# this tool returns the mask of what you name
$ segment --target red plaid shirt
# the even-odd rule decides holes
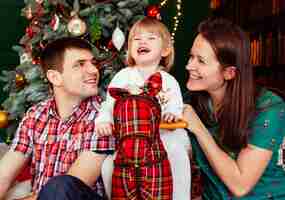
[[[95,125],[94,121],[99,109],[99,97],[90,97],[83,101],[82,101],[80,105],[74,108],[72,115],[67,119],[63,120],[57,115],[55,101],[53,98],[40,103],[30,108],[20,124],[13,141],[12,150],[21,152],[26,156],[32,158],[31,168],[33,191],[38,192],[45,183],[53,176],[65,174],[77,158],[81,152],[85,151],[106,152],[114,149],[114,140],[109,137],[97,137],[95,133]],[[101,181],[97,181],[95,188],[100,195],[103,189]]]

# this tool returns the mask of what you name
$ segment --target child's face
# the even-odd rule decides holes
[[[136,33],[135,33],[131,41],[131,44],[130,53],[133,58],[134,59],[137,66],[148,66],[159,65],[160,59],[161,61],[162,56],[166,56],[166,53],[163,47],[163,41],[160,35],[156,33],[151,32],[144,30],[142,30]]]

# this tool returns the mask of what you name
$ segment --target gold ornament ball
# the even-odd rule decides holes
[[[25,15],[27,19],[32,19],[33,18],[33,14],[32,9],[30,6],[26,8],[24,12],[25,12]]]
[[[18,87],[20,87],[24,85],[25,84],[25,80],[24,76],[20,74],[16,74],[15,80],[17,88]]]
[[[8,123],[8,113],[5,111],[0,111],[0,128],[4,128],[7,127]]]
[[[72,18],[69,22],[67,26],[69,32],[74,36],[80,36],[84,34],[86,32],[87,28],[86,24],[83,20],[76,16]]]

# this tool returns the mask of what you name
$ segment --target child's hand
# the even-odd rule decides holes
[[[112,124],[110,123],[98,123],[100,124],[96,124],[95,130],[97,135],[100,137],[103,136],[108,136],[112,135]]]
[[[169,123],[176,122],[180,120],[180,118],[179,118],[175,115],[172,113],[165,113],[162,117],[162,121],[165,122]]]
[[[188,127],[188,123],[184,120],[171,113],[165,113],[162,118],[162,120],[160,124],[160,128],[163,129],[173,130],[179,128],[186,128]]]

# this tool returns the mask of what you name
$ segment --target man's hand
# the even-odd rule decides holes
[[[3,157],[0,161],[0,199],[3,199],[9,189],[13,183],[16,177],[20,172],[28,160],[22,153],[13,151],[14,150],[9,150]]]
[[[94,152],[90,151],[85,151],[80,154],[80,155],[76,160],[74,164],[72,165],[67,174],[78,178],[90,187],[92,187],[100,175],[101,171],[101,166],[106,156],[105,154],[98,154]]]
[[[26,197],[20,198],[15,200],[36,200],[37,198],[37,194],[31,193],[33,194],[31,194]]]
[[[112,135],[112,124],[110,123],[100,123],[96,124],[95,130],[96,134],[100,137],[104,136],[108,136]]]

